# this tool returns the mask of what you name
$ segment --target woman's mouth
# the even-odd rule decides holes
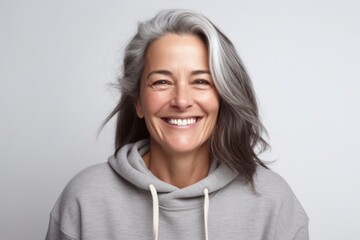
[[[198,121],[199,121],[200,118],[196,117],[192,117],[190,118],[184,118],[180,119],[174,118],[164,118],[162,119],[168,123],[168,124],[178,126],[186,126],[194,124]]]

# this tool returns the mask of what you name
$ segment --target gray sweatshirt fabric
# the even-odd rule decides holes
[[[110,157],[108,162],[95,165],[83,170],[72,179],[64,189],[51,212],[49,225],[46,240],[103,240],[107,239],[128,240],[153,240],[153,198],[149,189],[150,184],[155,186],[159,202],[159,211],[158,240],[205,240],[204,188],[209,190],[209,206],[207,227],[209,240],[308,240],[308,217],[288,185],[281,177],[272,171],[259,166],[254,179],[256,192],[244,180],[242,176],[217,161],[213,160],[208,176],[202,180],[190,186],[180,189],[162,181],[154,176],[147,168],[142,159],[142,155],[149,151],[149,140],[144,140],[131,144],[126,145],[114,156]]]

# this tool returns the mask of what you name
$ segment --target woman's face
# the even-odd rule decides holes
[[[151,139],[152,144],[156,144],[164,151],[174,154],[188,153],[193,151],[197,151],[201,148],[208,148],[207,143],[215,127],[219,108],[219,96],[216,89],[209,69],[207,48],[203,42],[198,36],[192,35],[186,35],[168,34],[153,42],[148,48],[146,56],[144,69],[141,81],[140,97],[137,101],[136,106],[137,113],[139,117],[144,117]]]

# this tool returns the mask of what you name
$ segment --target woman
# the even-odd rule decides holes
[[[161,12],[152,19],[140,24],[137,33],[127,46],[124,61],[123,75],[120,79],[121,100],[106,121],[117,115],[116,142],[116,151],[107,163],[99,164],[86,169],[73,178],[64,190],[51,213],[47,239],[193,239],[228,239],[299,240],[308,239],[308,219],[304,211],[289,187],[283,179],[268,169],[256,155],[255,148],[266,149],[268,145],[262,137],[263,127],[259,119],[257,106],[251,82],[231,42],[205,17],[195,12],[182,10],[167,10]]]

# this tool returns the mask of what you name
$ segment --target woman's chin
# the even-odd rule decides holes
[[[176,139],[169,139],[160,143],[160,147],[165,148],[162,150],[176,154],[188,154],[193,152],[195,153],[201,149],[202,148],[207,147],[207,144],[204,143],[204,141],[198,141],[193,138],[192,139],[188,138],[180,138]]]

